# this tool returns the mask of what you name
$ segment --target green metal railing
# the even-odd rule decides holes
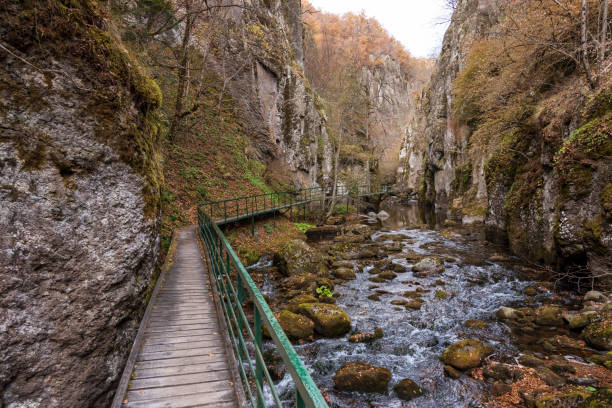
[[[274,213],[324,199],[324,193],[319,187],[292,192],[277,192],[206,203],[198,207],[198,223],[199,231],[205,247],[208,266],[211,272],[214,284],[236,360],[238,372],[245,392],[245,396],[251,406],[257,408],[284,406],[265,364],[262,345],[262,328],[266,328],[294,382],[295,390],[295,401],[297,408],[310,407],[329,407],[310,375],[276,319],[261,293],[220,229],[221,225],[264,214]],[[338,189],[337,195],[349,197],[388,193],[388,186],[380,186],[375,193],[369,188]],[[253,319],[248,319],[244,306],[247,299],[253,302]]]
[[[271,214],[286,210],[292,211],[294,207],[305,207],[308,203],[322,202],[331,198],[332,190],[324,190],[319,187],[314,187],[295,191],[273,192],[205,203],[199,206],[199,211],[214,220],[219,225],[226,224],[250,218],[256,215]],[[361,197],[382,194],[389,192],[389,186],[385,185],[374,186],[370,185],[347,187],[342,185],[337,187],[336,195],[337,199],[347,199],[347,204],[349,198]]]

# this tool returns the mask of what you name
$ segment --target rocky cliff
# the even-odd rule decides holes
[[[329,177],[332,165],[332,148],[325,124],[326,119],[321,104],[304,75],[303,64],[304,57],[301,0],[282,1],[278,0],[250,0],[247,8],[234,10],[225,16],[218,24],[231,24],[232,36],[243,41],[220,39],[213,45],[221,49],[226,48],[228,56],[240,56],[236,58],[226,58],[225,63],[217,56],[210,64],[218,72],[222,71],[237,73],[228,84],[228,89],[236,103],[236,112],[241,121],[257,159],[269,165],[273,178],[284,178],[296,187],[310,186],[321,182]]]
[[[486,195],[484,179],[483,160],[472,156],[468,150],[469,129],[456,121],[452,113],[453,91],[453,82],[465,63],[466,56],[471,43],[485,35],[496,19],[490,1],[464,0],[459,2],[445,35],[440,55],[437,61],[428,86],[419,96],[419,105],[404,140],[401,156],[401,166],[398,170],[398,181],[403,188],[419,194],[422,201],[444,207],[452,206],[454,199],[462,197],[463,190],[472,189],[470,207],[474,207],[465,215],[483,219],[483,211]],[[453,181],[457,179],[456,172],[469,181],[453,185]]]
[[[610,213],[610,108],[610,76],[604,74],[597,89],[589,90],[579,68],[548,49],[524,45],[505,53],[498,51],[504,48],[504,12],[486,0],[461,0],[458,5],[444,39],[442,50],[429,86],[421,96],[421,105],[403,145],[399,178],[404,189],[418,194],[421,201],[445,209],[465,222],[484,221],[490,239],[508,243],[516,254],[535,261],[548,263],[575,282],[599,280],[602,285],[608,285],[611,264]]]
[[[0,1],[0,10],[0,168],[0,407],[75,407],[108,406],[135,335],[155,269],[159,245],[159,197],[162,180],[158,150],[157,126],[154,111],[161,103],[161,92],[122,46],[97,2],[41,1],[26,2]]]

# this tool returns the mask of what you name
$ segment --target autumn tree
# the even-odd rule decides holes
[[[595,89],[606,68],[605,62],[610,48],[610,17],[608,13],[608,0],[515,0],[501,3],[503,24],[500,25],[499,37],[507,39],[505,48],[518,47],[536,49],[558,61],[566,60],[582,70],[584,76],[591,89]]]

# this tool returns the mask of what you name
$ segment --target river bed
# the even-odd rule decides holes
[[[481,407],[487,393],[483,383],[468,376],[453,380],[444,375],[440,354],[452,343],[465,338],[481,340],[493,346],[496,356],[519,356],[524,346],[506,325],[493,316],[501,306],[512,304],[526,304],[525,288],[535,283],[521,274],[521,261],[503,253],[503,248],[487,243],[481,230],[477,228],[443,228],[445,217],[415,206],[399,206],[389,209],[390,218],[378,223],[371,238],[377,246],[385,243],[385,233],[401,234],[402,238],[393,240],[401,243],[401,251],[388,255],[392,262],[403,266],[395,279],[382,283],[374,283],[368,280],[372,262],[360,260],[353,263],[356,279],[338,283],[334,289],[339,296],[336,304],[347,312],[352,322],[352,333],[365,333],[381,327],[385,337],[368,343],[349,343],[346,336],[335,339],[321,338],[295,346],[318,386],[327,393],[332,407]],[[338,368],[350,361],[361,361],[390,370],[393,376],[386,394],[372,394],[340,392],[334,389],[333,377]],[[418,277],[411,270],[413,264],[405,258],[407,254],[436,257],[444,261],[444,271],[434,276]],[[404,378],[410,378],[428,391],[425,395],[408,402],[398,399],[391,387]],[[392,299],[406,299],[400,295],[407,291],[420,291],[424,303],[420,310],[411,310],[391,304]],[[290,378],[287,373],[278,385],[289,401],[293,389]],[[483,320],[487,325],[486,329],[465,327],[465,322],[471,319]],[[538,303],[554,295],[545,291],[528,301]],[[262,292],[274,296],[274,284],[264,281]],[[309,243],[324,250],[330,246],[328,240]],[[263,259],[254,269],[268,267],[269,263]],[[376,292],[380,294],[379,302],[367,297]]]

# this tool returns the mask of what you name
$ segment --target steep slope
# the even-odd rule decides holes
[[[136,331],[155,268],[159,245],[160,185],[163,181],[158,150],[158,126],[154,112],[161,102],[161,92],[112,33],[104,12],[97,2],[51,1],[22,2],[0,1],[0,77],[0,407],[75,407],[106,406],[111,397]]]
[[[402,178],[406,189],[418,190],[422,202],[445,208],[465,222],[484,221],[489,239],[507,242],[516,254],[535,261],[549,263],[573,283],[609,285],[612,257],[610,249],[610,171],[611,167],[610,72],[600,71],[598,86],[590,86],[578,61],[548,45],[557,37],[564,38],[564,44],[579,43],[579,26],[544,18],[542,13],[558,8],[558,3],[544,2],[525,7],[520,1],[510,2],[500,9],[488,1],[467,0],[459,2],[444,40],[444,45],[428,90],[422,96],[421,113],[414,125],[413,135],[405,141]],[[597,13],[591,13],[589,23],[594,32],[597,28]],[[605,62],[593,56],[592,66],[607,66]],[[538,42],[523,40],[527,38],[552,38]],[[598,4],[592,0],[591,11]]]

